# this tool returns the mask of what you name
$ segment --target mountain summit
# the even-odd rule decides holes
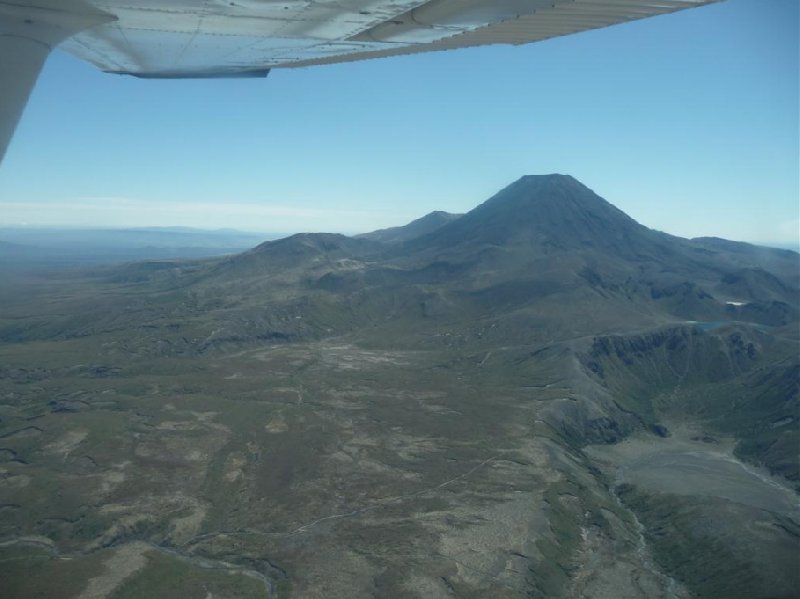
[[[660,250],[665,236],[641,225],[569,175],[552,174],[548,175],[522,177],[459,219],[416,241],[416,245],[423,247],[448,247],[479,243],[497,246],[514,245],[537,246],[545,251],[568,250],[607,250],[619,255],[631,257]]]
[[[675,255],[677,238],[650,229],[640,224],[569,175],[529,175],[519,179],[462,217],[430,233],[408,242],[408,250],[443,252],[447,254],[491,248],[502,248],[513,253],[526,255],[531,258],[557,254],[561,255],[581,253],[602,254],[613,260],[653,260],[658,262],[671,259]]]

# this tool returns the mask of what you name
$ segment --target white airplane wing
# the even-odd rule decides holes
[[[264,76],[273,68],[298,67],[500,43],[523,44],[697,6],[718,0],[220,0],[0,0],[0,87],[10,91],[0,95],[0,159],[36,77],[50,49],[56,45],[108,72],[155,78]]]
[[[99,10],[114,15],[117,20],[80,33],[61,45],[66,50],[93,63],[105,71],[155,77],[213,76],[231,74],[262,74],[270,68],[303,66],[499,43],[522,44],[670,12],[706,3],[710,0],[430,0],[222,0],[214,1],[192,0],[90,0]]]

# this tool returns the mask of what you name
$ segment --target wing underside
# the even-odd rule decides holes
[[[500,43],[523,44],[697,6],[715,0],[430,0],[211,0],[89,0],[97,10],[115,16],[115,20],[82,32],[65,41],[61,47],[109,72],[155,77],[262,75],[271,68],[307,66]]]

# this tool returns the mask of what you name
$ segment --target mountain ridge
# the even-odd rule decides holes
[[[435,231],[450,222],[459,218],[464,215],[450,213],[440,210],[436,210],[410,222],[405,225],[381,229],[367,233],[356,235],[356,238],[368,239],[385,243],[400,243]]]

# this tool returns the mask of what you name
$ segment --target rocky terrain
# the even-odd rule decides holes
[[[0,291],[0,587],[8,597],[593,597],[795,597],[800,584],[794,563],[800,546],[800,470],[798,466],[800,258],[797,253],[708,238],[685,240],[643,227],[569,176],[524,177],[465,215],[434,213],[406,226],[353,238],[332,234],[304,234],[267,242],[235,256],[193,261],[154,261],[68,272],[59,278],[25,279]]]

